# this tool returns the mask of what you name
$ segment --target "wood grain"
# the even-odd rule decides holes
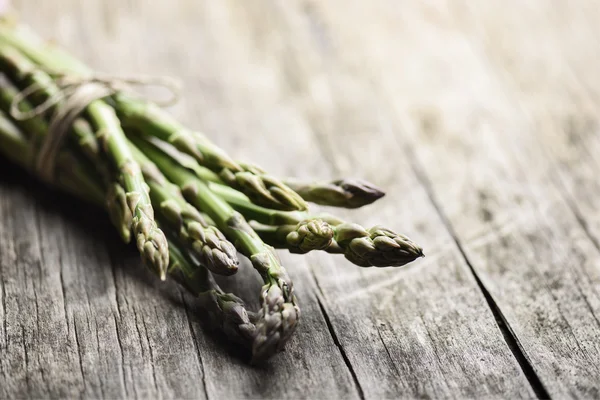
[[[568,201],[551,179],[552,160],[540,150],[538,138],[544,138],[542,115],[530,117],[543,102],[531,100],[526,111],[516,107],[503,80],[498,80],[488,60],[477,51],[478,36],[464,33],[465,22],[456,17],[467,7],[435,1],[395,13],[383,2],[375,2],[366,7],[357,7],[341,15],[326,7],[320,13],[330,18],[326,23],[338,29],[347,41],[355,40],[355,51],[365,59],[358,73],[370,77],[379,101],[378,106],[406,132],[405,151],[439,209],[490,299],[514,335],[526,361],[537,375],[531,380],[539,395],[594,397],[598,395],[597,341],[599,333],[596,315],[598,252],[569,206]],[[497,8],[491,6],[487,18],[504,23],[499,36],[489,42],[489,52],[500,49],[509,54],[520,48],[517,44],[530,31],[536,32],[528,23],[533,20],[544,26],[542,16],[552,6],[540,3],[526,15],[516,4],[511,8],[499,3]],[[534,45],[544,40],[554,43],[551,32],[556,22],[552,21],[545,32],[522,47],[526,53],[541,56]],[[482,15],[481,6],[469,18],[478,28],[494,26]],[[560,66],[561,58],[538,59],[539,65]],[[499,66],[520,67],[521,63],[503,59]],[[566,78],[551,69],[553,78],[565,84]],[[360,20],[362,28],[359,38],[354,30],[344,28],[358,25]],[[505,29],[512,24],[522,29],[509,35]],[[544,87],[543,74],[538,73],[539,86]],[[377,50],[392,48],[395,52],[381,53]],[[547,91],[542,98],[560,95]],[[517,53],[512,60],[526,57]],[[556,40],[565,35],[558,30]]]
[[[597,160],[598,93],[596,45],[598,8],[588,1],[562,2],[559,8],[541,1],[506,5],[500,1],[480,3],[434,0],[425,2],[278,0],[224,1],[104,0],[16,1],[23,19],[46,37],[53,38],[102,72],[127,74],[167,74],[184,79],[183,100],[171,110],[182,121],[205,132],[237,158],[256,162],[275,174],[308,177],[360,176],[386,188],[388,195],[373,207],[338,214],[367,226],[383,224],[424,244],[426,258],[405,269],[362,269],[329,254],[281,255],[293,278],[303,312],[301,326],[286,351],[261,368],[248,366],[243,357],[205,326],[194,300],[173,284],[160,284],[140,266],[134,249],[121,245],[101,212],[47,190],[5,163],[0,163],[0,295],[0,397],[177,398],[367,398],[595,397],[599,396],[600,278]],[[256,306],[257,278],[247,264],[228,286]]]
[[[590,21],[599,14],[598,4],[583,2],[574,4],[566,3],[554,8],[540,2],[533,2],[519,14],[491,9],[474,10],[481,24],[473,24],[471,10],[456,14],[472,39],[473,47],[486,56],[490,66],[489,72],[504,88],[504,100],[513,105],[513,116],[531,129],[531,135],[515,149],[515,154],[528,168],[528,175],[544,184],[538,194],[538,204],[553,202],[544,216],[552,216],[549,227],[553,243],[546,243],[553,248],[553,259],[548,264],[558,263],[554,269],[541,271],[547,276],[547,284],[554,297],[553,301],[558,307],[558,328],[540,323],[536,332],[524,332],[519,336],[555,337],[560,329],[563,344],[550,339],[543,340],[553,344],[531,353],[541,373],[548,376],[548,383],[563,395],[575,393],[584,396],[599,396],[599,390],[596,383],[600,377],[600,372],[595,361],[600,353],[600,326],[598,317],[600,313],[600,265],[598,261],[597,201],[598,195],[597,162],[592,155],[599,145],[597,131],[598,118],[594,114],[598,104],[596,94],[599,87],[592,69],[599,59],[590,56],[582,47],[593,49],[598,46],[584,39],[598,34],[598,28]],[[502,35],[515,43],[509,53],[503,46],[489,46],[498,41],[498,25],[488,22],[491,12],[518,27],[521,20],[535,20],[525,38],[518,29]],[[549,45],[541,46],[537,52],[530,49],[543,38]],[[535,68],[541,64],[549,66],[543,69]],[[510,62],[518,57],[522,62]],[[577,382],[576,389],[571,386],[573,381]],[[552,334],[547,331],[554,328],[556,333]],[[564,366],[557,370],[556,364]]]
[[[278,6],[268,2],[256,2],[252,16],[266,18],[277,27],[276,33],[286,45],[281,48],[267,31],[256,37],[245,47],[257,47],[259,51],[272,56],[278,63],[285,96],[280,96],[299,108],[318,142],[322,143],[323,159],[303,158],[303,168],[312,160],[323,165],[328,159],[332,170],[339,175],[351,175],[359,172],[388,188],[392,196],[379,203],[374,216],[368,208],[358,213],[342,213],[347,217],[357,215],[360,222],[369,225],[384,221],[394,229],[416,233],[436,239],[430,261],[402,274],[395,270],[356,270],[356,275],[342,263],[332,264],[333,274],[314,268],[334,330],[355,371],[362,388],[369,397],[392,397],[398,393],[411,397],[421,396],[442,397],[474,397],[506,393],[512,396],[531,396],[529,385],[504,342],[481,293],[422,186],[406,161],[397,159],[397,143],[368,86],[347,71],[338,54],[323,54],[318,47],[305,7]],[[248,10],[244,10],[232,25],[243,29]],[[378,159],[394,160],[389,169],[382,166]],[[246,28],[238,37],[250,37],[250,28]],[[449,348],[447,338],[451,338],[455,350]]]

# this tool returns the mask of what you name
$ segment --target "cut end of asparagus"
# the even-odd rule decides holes
[[[422,248],[407,237],[396,233],[384,227],[378,226],[366,230],[359,225],[346,223],[336,227],[336,243],[343,251],[346,258],[350,261],[357,265],[365,267],[376,266],[374,267],[402,266],[424,256]]]
[[[322,205],[355,209],[370,204],[383,197],[386,194],[381,189],[366,181],[357,179],[341,179],[332,181],[303,182],[295,180],[289,180],[285,182],[301,196],[304,200]]]

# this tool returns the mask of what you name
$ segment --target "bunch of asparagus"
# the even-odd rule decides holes
[[[381,227],[366,228],[330,215],[315,216],[308,212],[307,202],[338,207],[355,208],[370,204],[385,194],[369,182],[345,179],[329,182],[309,182],[276,178],[256,166],[238,162],[204,136],[183,126],[158,106],[122,92],[116,92],[102,99],[90,102],[69,127],[68,135],[52,161],[49,183],[104,208],[124,241],[134,240],[144,263],[163,280],[169,275],[195,294],[215,325],[231,339],[250,349],[255,361],[263,360],[281,350],[296,328],[300,313],[291,280],[273,248],[286,249],[294,253],[305,253],[316,250],[343,254],[348,261],[363,267],[401,266],[423,256],[422,249],[406,237]],[[37,37],[25,27],[8,21],[0,21],[0,153],[36,175],[40,175],[39,162],[53,119],[67,108],[65,78],[84,79],[94,76],[93,71],[71,56]],[[261,308],[256,312],[248,311],[242,300],[233,294],[224,292],[215,282],[212,274],[231,275],[237,273],[239,254],[248,258],[264,282],[260,294]]]

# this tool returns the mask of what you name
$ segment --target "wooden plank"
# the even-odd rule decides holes
[[[91,387],[129,396],[203,397],[205,385],[208,397],[355,397],[362,392],[365,397],[472,397],[491,396],[532,397],[533,391],[505,343],[467,266],[431,202],[429,192],[395,139],[403,121],[383,103],[371,84],[396,79],[409,86],[409,78],[396,78],[399,60],[412,54],[404,38],[402,51],[389,57],[398,33],[397,21],[410,22],[393,14],[388,5],[374,2],[374,9],[357,9],[339,4],[253,2],[249,4],[230,2],[185,3],[175,8],[168,2],[115,1],[71,2],[57,10],[52,2],[23,2],[24,17],[48,35],[52,35],[102,70],[127,73],[168,73],[186,78],[185,101],[174,110],[183,120],[216,133],[215,139],[241,157],[255,159],[271,170],[308,176],[359,173],[391,189],[373,217],[370,208],[355,214],[365,224],[381,222],[411,234],[432,250],[418,268],[406,270],[362,270],[325,255],[284,258],[294,276],[304,311],[303,324],[287,353],[280,356],[265,370],[250,369],[205,335],[194,315],[193,300],[187,313],[176,289],[159,290],[140,281],[139,270],[115,265],[114,306],[121,313],[115,326],[123,348],[122,364],[132,366],[131,372],[122,372],[124,384],[107,378],[118,369],[118,357],[107,360],[107,367]],[[422,23],[421,9],[417,7],[415,23],[405,31],[441,41],[438,33]],[[410,86],[410,96],[403,105],[422,106],[433,91]],[[460,185],[459,176],[445,173],[436,178],[435,192],[448,189],[443,180]],[[95,334],[82,323],[81,340],[90,342]],[[170,334],[152,329],[170,324],[174,312],[176,321]],[[87,375],[99,365],[95,356],[88,356]],[[172,339],[186,354],[168,353]],[[190,319],[198,351],[193,346],[186,317]],[[160,292],[180,306],[175,308],[157,296]],[[435,156],[446,144],[435,138]],[[391,159],[388,169],[381,171],[381,159]],[[265,133],[259,140],[248,133],[259,131]],[[416,81],[421,84],[430,77],[422,73]],[[118,244],[109,249],[120,258]],[[451,36],[447,41],[455,46],[458,39]],[[332,328],[328,331],[323,310]]]
[[[236,33],[219,34],[219,42],[231,60],[230,65],[240,65],[235,53],[244,60],[250,50],[272,62],[275,82],[265,78],[260,87],[251,87],[251,101],[243,101],[245,128],[242,133],[232,132],[226,136],[240,141],[258,123],[267,136],[269,125],[275,124],[274,132],[286,132],[268,138],[276,153],[288,155],[293,150],[301,153],[302,164],[289,172],[331,169],[319,173],[346,175],[360,173],[390,188],[390,197],[379,204],[376,215],[370,215],[370,209],[343,216],[355,215],[367,225],[383,221],[395,228],[416,234],[415,239],[432,238],[429,244],[434,250],[431,260],[404,272],[392,269],[376,270],[360,270],[322,255],[311,258],[316,281],[322,290],[320,297],[331,322],[332,327],[366,397],[421,396],[437,397],[499,395],[531,397],[533,392],[502,338],[482,295],[417,178],[405,161],[397,158],[392,135],[383,135],[375,142],[367,133],[387,129],[364,81],[340,68],[339,54],[325,53],[317,44],[328,39],[315,35],[304,4],[255,2],[230,15],[226,27]],[[291,124],[279,125],[283,115],[289,115],[289,105],[301,109],[300,116],[293,115],[318,140],[307,150],[290,146],[289,141],[304,140]],[[257,139],[246,146],[265,157],[264,163],[273,163],[265,150],[266,140]],[[239,71],[231,76],[235,84],[247,84]],[[382,170],[379,159],[392,159],[389,169]],[[236,46],[228,47],[228,37],[235,38]],[[321,141],[320,154],[313,151]]]
[[[350,373],[329,332],[314,293],[314,284],[304,261],[294,259],[290,272],[294,278],[304,313],[303,321],[296,338],[289,346],[288,351],[278,357],[265,369],[252,368],[226,345],[203,330],[192,299],[181,300],[181,294],[172,287],[160,290],[152,279],[129,265],[139,265],[136,254],[123,254],[123,247],[115,243],[108,250],[114,260],[114,276],[113,293],[97,300],[114,306],[109,325],[115,319],[118,335],[116,339],[99,341],[111,351],[120,349],[123,354],[108,358],[108,368],[104,371],[98,359],[87,355],[89,372],[96,371],[96,381],[114,392],[121,387],[118,397],[232,398],[249,397],[281,398],[334,397],[354,398],[359,396]],[[147,2],[124,2],[116,1],[72,2],[59,8],[53,3],[22,2],[22,12],[25,19],[48,37],[53,37],[100,70],[110,72],[157,74],[165,73],[186,78],[185,102],[175,108],[175,112],[197,126],[204,113],[218,112],[229,99],[222,97],[236,95],[228,85],[229,73],[219,64],[220,42],[213,42],[206,53],[200,41],[214,40],[210,18],[201,7],[192,7],[195,1],[174,8],[168,1],[158,2],[149,8]],[[243,126],[236,113],[243,110],[228,108],[219,117],[215,131],[224,133],[215,140],[226,145],[225,135]],[[255,305],[259,287],[258,279],[250,270],[243,276],[255,284],[233,286]],[[94,329],[80,329],[79,343],[97,342]],[[206,98],[201,115],[189,103],[201,102]],[[61,364],[54,368],[65,368],[65,375],[78,372]],[[122,378],[113,380],[112,375],[122,370]],[[231,146],[241,155],[244,146]],[[74,307],[86,299],[73,298]],[[241,72],[251,76],[255,71],[249,69]],[[101,392],[88,392],[88,396],[100,396]],[[80,276],[83,285],[91,285]],[[255,79],[249,79],[254,84],[261,84]],[[88,314],[95,316],[96,308]]]
[[[1,217],[3,222],[1,229],[2,247],[0,253],[2,272],[2,306],[3,311],[1,368],[3,378],[2,397],[29,394],[40,397],[47,393],[51,393],[56,396],[74,394],[78,395],[83,385],[81,374],[62,377],[60,371],[52,371],[47,359],[51,353],[56,353],[56,363],[67,365],[75,371],[79,372],[79,359],[73,336],[67,334],[69,324],[63,304],[63,297],[60,268],[45,269],[45,264],[57,266],[57,253],[44,254],[44,263],[42,263],[41,237],[38,233],[35,199],[22,193],[14,193],[10,185],[15,185],[7,178],[12,170],[3,162],[3,171],[10,173],[3,176]],[[65,229],[59,218],[55,218],[56,231],[61,237]]]
[[[2,350],[3,397],[104,397],[117,398],[138,396],[203,397],[203,387],[186,385],[184,380],[198,377],[199,364],[184,311],[164,302],[155,288],[148,290],[137,257],[119,245],[107,251],[106,243],[115,237],[112,229],[94,208],[81,206],[76,200],[35,188],[35,181],[24,185],[15,181],[26,181],[30,177],[3,163],[3,169],[14,181],[10,187],[3,181],[2,240],[1,255],[5,341]],[[108,254],[131,261],[132,267],[120,268],[115,276]],[[160,325],[161,329],[145,329]],[[167,388],[164,380],[172,380]],[[88,224],[94,227],[92,236]]]
[[[352,52],[346,48],[348,70],[354,67],[355,74],[369,79],[375,89],[372,99],[385,117],[404,130],[398,144],[408,143],[407,155],[414,158],[412,164],[431,188],[431,195],[451,226],[469,261],[518,340],[518,344],[537,375],[531,378],[539,395],[589,397],[598,396],[598,326],[597,322],[598,252],[573,214],[566,199],[550,177],[550,164],[536,141],[537,129],[545,121],[527,117],[538,108],[520,110],[502,83],[491,73],[488,60],[479,53],[462,31],[461,21],[448,12],[448,3],[428,2],[415,7],[396,8],[383,1],[364,6],[346,7],[343,14],[335,12],[342,5],[331,2],[319,4],[319,18],[326,19],[325,26],[335,27],[332,37],[353,43]],[[500,60],[498,67],[513,70],[526,64],[533,67],[519,83],[522,87],[544,87],[551,80],[570,86],[568,75],[556,74],[562,67],[560,57],[544,58],[536,51],[542,42],[550,49],[563,32],[548,35],[558,21],[547,23],[547,30],[528,41],[522,39],[540,23],[540,10],[535,8],[525,15],[517,2],[511,7],[498,1],[495,7],[490,6],[485,18],[477,11],[488,6],[473,7],[471,22],[479,28],[492,26],[496,35],[486,44],[488,54],[501,50],[507,56]],[[562,104],[551,89],[541,95],[532,91],[529,106],[543,98]],[[592,35],[579,35],[578,45],[589,43]],[[454,6],[452,12],[459,15],[465,6]],[[518,62],[526,52],[531,55],[528,62]],[[572,21],[560,11],[554,17]],[[548,75],[538,72],[541,66],[548,68]],[[540,81],[525,80],[535,74]],[[348,29],[360,25],[360,30]]]
[[[597,133],[598,119],[597,114],[599,86],[596,71],[600,60],[595,56],[599,46],[594,39],[599,32],[595,19],[600,14],[597,5],[592,2],[568,2],[552,8],[543,2],[532,2],[520,13],[483,8],[461,13],[465,28],[473,39],[475,46],[487,56],[494,71],[505,86],[507,99],[519,108],[515,113],[536,128],[530,146],[521,149],[531,164],[539,166],[537,173],[546,175],[560,191],[568,206],[554,212],[575,216],[581,228],[572,233],[571,224],[555,226],[555,230],[568,233],[562,240],[572,242],[573,251],[565,257],[573,278],[567,280],[557,277],[559,289],[564,294],[562,313],[571,316],[570,327],[577,339],[576,350],[566,349],[558,354],[543,355],[549,369],[558,362],[568,368],[575,352],[577,367],[556,372],[564,381],[585,382],[581,390],[585,395],[598,396],[600,371],[595,361],[600,353],[600,263],[598,259],[598,184],[597,176],[598,162],[594,156],[600,147]],[[500,33],[491,13],[520,27],[535,16],[536,23],[529,27],[527,37],[523,37],[518,28],[503,36],[510,45],[509,49],[492,45]],[[553,44],[534,52],[530,50],[542,40]],[[546,150],[546,154],[527,150],[540,147]],[[508,62],[516,57],[523,61],[519,63]],[[473,16],[483,24],[472,24]],[[549,65],[541,70],[534,65]]]

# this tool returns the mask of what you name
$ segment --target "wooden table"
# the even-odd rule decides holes
[[[42,188],[17,169],[1,163],[0,208],[0,264],[1,270],[0,345],[0,397],[205,398],[369,398],[600,397],[600,68],[600,8],[597,1],[480,1],[214,0],[20,0],[15,3],[25,20],[46,37],[55,39],[101,71],[119,74],[173,75],[186,82],[182,100],[171,110],[179,119],[205,132],[239,159],[251,160],[280,175],[332,177],[361,176],[387,189],[387,196],[377,205],[342,214],[368,226],[381,222],[423,244],[427,257],[406,269],[362,269],[329,254],[281,255],[292,276],[303,312],[302,323],[286,351],[261,368],[251,367],[198,317],[193,300],[172,283],[160,284],[140,266],[135,250],[121,244],[101,213],[65,196]],[[233,286],[255,303],[258,281],[247,267]]]

